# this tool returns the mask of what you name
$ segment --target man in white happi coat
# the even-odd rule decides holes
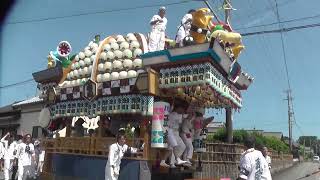
[[[165,33],[167,22],[165,15],[166,10],[165,7],[161,7],[159,10],[158,14],[153,16],[150,22],[151,27],[151,31],[149,35],[149,45],[148,43],[149,48],[149,52],[159,51],[164,49],[165,43]]]
[[[31,136],[32,135],[28,134],[24,136],[24,141],[18,145],[18,180],[25,180],[29,178],[33,178],[33,172],[31,164],[32,164],[32,161],[35,161],[35,157],[34,146],[31,142]]]
[[[11,136],[9,132],[1,139],[1,141],[4,145],[4,152],[3,150],[4,158],[3,156],[4,162],[4,178],[5,180],[9,180],[9,176],[10,172],[11,171],[13,166],[14,160],[16,153],[17,144],[14,140],[14,136],[12,134]]]
[[[192,9],[193,10],[189,10],[187,14],[185,14],[181,21],[181,23],[179,27],[178,28],[177,34],[175,40],[179,47],[183,47],[184,46],[184,42],[183,44],[185,37],[186,37],[190,35],[190,31],[192,22],[192,13],[196,11]]]
[[[117,180],[119,176],[120,170],[121,159],[123,158],[125,152],[129,149],[128,145],[125,144],[126,140],[124,135],[118,135],[117,138],[117,143],[110,145],[109,150],[108,159],[107,163],[105,167],[105,180]],[[130,147],[131,154],[132,153],[136,153],[138,149]]]
[[[187,163],[187,162],[182,160],[181,157],[183,153],[185,150],[186,146],[181,138],[179,134],[180,131],[183,118],[183,114],[185,113],[186,109],[185,104],[181,104],[181,101],[180,104],[178,104],[174,105],[174,107],[173,111],[169,114],[168,119],[168,141],[169,149],[172,150],[172,153],[170,161],[170,167],[174,168],[175,164],[180,165]],[[165,162],[165,160],[162,160],[160,164],[162,166],[168,166]]]
[[[271,174],[267,163],[264,157],[260,151],[254,149],[254,139],[253,137],[249,137],[245,139],[245,143],[244,143],[247,149],[241,156],[240,161],[240,173],[238,179],[239,180],[272,180]]]
[[[183,155],[183,160],[186,161],[187,161],[187,165],[191,165],[192,164],[190,160],[192,159],[193,155],[193,150],[194,150],[192,142],[193,142],[194,131],[193,122],[194,118],[195,120],[195,116],[193,116],[189,115],[188,117],[183,119],[181,131],[180,135],[186,147],[184,152]]]

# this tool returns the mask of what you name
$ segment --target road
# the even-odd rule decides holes
[[[297,165],[286,170],[273,175],[273,180],[320,180],[320,168],[319,170],[320,164],[318,163],[309,162],[305,162]]]

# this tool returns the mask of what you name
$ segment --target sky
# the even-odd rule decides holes
[[[70,42],[73,48],[73,53],[79,52],[97,33],[104,37],[114,34],[125,34],[131,32],[149,33],[150,28],[148,22],[161,5],[166,5],[168,23],[166,32],[169,37],[174,38],[181,18],[189,9],[194,9],[205,7],[204,2],[198,1],[179,3],[183,0],[152,0],[148,1],[142,0],[119,0],[115,1],[97,0],[79,0],[75,1],[55,0],[18,0],[11,10],[2,28],[0,42],[0,87],[31,79],[32,73],[46,68],[47,61],[46,57],[50,51],[55,49],[60,40],[66,40]],[[284,54],[282,50],[280,33],[243,37],[243,42],[246,47],[238,59],[243,69],[256,79],[248,90],[243,92],[243,108],[234,114],[234,128],[239,129],[262,129],[266,131],[279,131],[288,134],[288,119],[286,95],[284,91],[288,88],[284,62]],[[297,138],[302,135],[309,135],[320,136],[320,115],[318,111],[320,96],[317,92],[320,88],[317,71],[320,65],[318,40],[320,35],[320,28],[316,27],[283,33],[285,50],[292,90],[296,125],[294,122],[293,137]],[[268,26],[250,27],[277,22],[275,0],[232,0],[233,6],[236,10],[232,11],[231,23],[233,28],[242,33],[265,30],[278,29],[278,24]],[[318,17],[283,24],[284,27],[288,27],[319,23],[320,19],[319,10],[320,0],[277,0],[279,13],[280,21],[319,15]],[[29,82],[0,89],[0,107],[14,102],[35,96],[37,93],[36,82]],[[221,19],[224,19],[221,7],[222,0],[209,1]],[[224,111],[211,111],[216,117],[216,121],[224,121]],[[129,10],[122,10],[133,7],[145,7]],[[31,21],[41,19],[41,21]]]

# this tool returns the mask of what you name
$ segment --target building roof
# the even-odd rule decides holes
[[[212,122],[208,124],[207,127],[208,128],[220,128],[225,126],[225,123],[223,122]]]
[[[38,97],[40,96],[37,96],[33,97],[29,99],[24,100],[13,104],[11,105],[14,107],[25,105],[29,104],[33,104],[41,102],[43,102],[43,99],[41,98]]]

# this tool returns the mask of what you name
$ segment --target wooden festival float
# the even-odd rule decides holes
[[[148,52],[147,38],[141,33],[130,33],[124,36],[120,35],[113,35],[101,40],[98,35],[80,52],[74,56],[70,56],[71,46],[67,41],[60,42],[56,51],[51,51],[48,57],[48,69],[32,74],[48,107],[42,111],[40,120],[43,127],[52,131],[59,129],[63,129],[65,133],[64,137],[47,138],[42,141],[47,153],[43,175],[43,179],[59,179],[63,178],[82,179],[103,179],[106,160],[109,145],[115,142],[115,137],[88,136],[80,137],[72,137],[72,127],[79,116],[89,123],[97,123],[90,120],[95,118],[110,119],[112,124],[139,127],[140,133],[127,141],[129,145],[138,147],[144,142],[144,148],[137,155],[123,158],[120,179],[142,179],[146,177],[142,172],[148,173],[165,172],[156,168],[159,161],[159,154],[166,146],[166,139],[163,127],[165,116],[170,106],[167,102],[172,103],[177,97],[190,103],[192,107],[217,108],[231,108],[236,110],[242,107],[241,91],[247,89],[254,80],[242,70],[237,58],[243,48],[240,34],[234,32],[224,24],[210,25],[212,17],[208,15],[209,10],[204,8],[196,11],[193,15],[193,29],[187,43],[182,47],[176,48],[170,42],[164,51]],[[201,151],[205,151],[205,144],[200,139],[195,148]]]

